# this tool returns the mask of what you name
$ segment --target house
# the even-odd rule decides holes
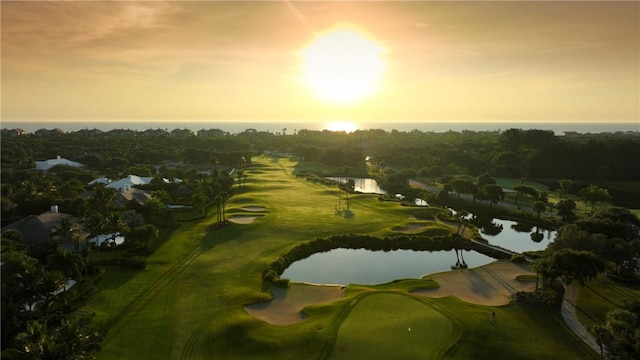
[[[120,192],[124,192],[132,188],[137,185],[146,185],[151,183],[154,177],[142,177],[134,175],[129,175],[126,177],[116,181],[103,177],[95,179],[88,183],[88,185],[91,185],[99,183],[105,184],[107,187],[112,188]],[[163,183],[168,183],[173,182],[170,180],[166,178],[162,178]],[[173,180],[174,182],[179,183],[183,181],[177,178]]]
[[[107,183],[107,187],[115,189],[119,192],[124,192],[136,185],[145,185],[151,183],[153,177],[142,177],[134,175],[128,175],[128,176],[119,180]]]
[[[58,128],[55,128],[51,130],[46,129],[42,128],[34,132],[34,135],[39,136],[59,136],[65,133],[64,132],[64,131]]]
[[[14,137],[23,136],[27,134],[27,133],[25,130],[18,128],[14,129],[2,129],[1,132],[1,136],[5,137]]]
[[[52,159],[41,161],[36,161],[36,170],[46,171],[57,165],[63,165],[75,167],[83,167],[84,165],[80,163],[76,162],[63,158],[59,154],[56,159]]]
[[[125,207],[129,202],[134,201],[140,204],[144,204],[147,201],[153,197],[151,192],[135,188],[128,188],[127,190],[119,192],[113,202],[118,206]]]
[[[209,137],[222,136],[225,134],[223,130],[217,129],[209,129],[207,130],[203,129],[198,131],[197,132],[197,136],[200,137]]]
[[[187,137],[194,136],[194,132],[188,129],[175,129],[171,131],[171,137]]]
[[[95,179],[88,183],[88,185],[92,185],[100,183],[101,184],[107,185],[111,183],[112,181],[109,179],[105,177],[102,177]]]
[[[108,136],[136,136],[137,132],[133,130],[127,129],[114,129],[107,131],[105,134]]]
[[[126,206],[129,202],[134,201],[143,204],[153,196],[151,192],[135,188],[134,186],[150,184],[154,177],[142,177],[134,175],[127,175],[129,176],[116,181],[103,177],[92,180],[89,185],[97,184],[99,183],[104,184],[109,188],[115,189],[117,192],[116,198],[114,200],[115,206]],[[162,178],[162,182],[169,183],[172,181],[166,178]],[[180,178],[172,180],[177,183],[183,182]],[[80,196],[89,196],[88,195],[82,195]]]
[[[61,213],[57,211],[57,206],[52,206],[50,211],[48,211],[39,215],[31,215],[21,219],[2,228],[2,232],[3,232],[9,229],[14,229],[18,231],[22,234],[24,244],[29,247],[47,242],[56,236],[56,229],[61,219],[72,216],[69,214]],[[63,239],[62,245],[67,248],[73,248],[73,245],[70,239]]]
[[[148,136],[163,137],[171,135],[169,133],[169,132],[163,129],[157,128],[159,129],[148,129],[142,132],[142,136]]]
[[[95,237],[88,239],[87,238],[87,242],[99,246],[106,242],[110,246],[114,244],[116,245],[120,245],[125,242],[125,237],[119,232],[115,232],[113,233],[105,234],[101,234]]]
[[[93,129],[81,129],[73,133],[74,135],[87,136],[95,136],[103,134],[103,131],[95,128]]]

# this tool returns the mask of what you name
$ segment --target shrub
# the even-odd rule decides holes
[[[122,259],[121,264],[121,266],[128,267],[136,269],[142,269],[146,268],[147,262],[146,258],[139,256],[134,256],[134,257]]]
[[[272,281],[272,284],[277,287],[283,288],[287,288],[289,284],[290,280],[285,278],[279,278]]]

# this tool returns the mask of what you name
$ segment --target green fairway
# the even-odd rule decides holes
[[[336,343],[331,358],[336,359],[423,359],[438,358],[450,343],[454,342],[457,334],[456,327],[451,320],[424,300],[404,295],[388,293],[380,293],[367,296],[357,303],[339,329]]]
[[[640,284],[627,282],[619,282],[609,278],[605,275],[600,275],[595,279],[588,282],[583,286],[576,284],[578,287],[579,295],[576,307],[576,312],[582,322],[587,326],[592,326],[605,321],[607,312],[624,307],[627,302],[637,301],[640,297]]]
[[[543,307],[537,307],[525,304],[511,303],[507,306],[497,307],[480,306],[466,303],[451,297],[437,300],[437,304],[451,313],[461,322],[462,331],[459,339],[445,354],[444,359],[598,359],[597,354],[590,349],[568,331],[559,313]],[[496,311],[496,325],[491,323],[491,311]]]
[[[297,163],[286,158],[258,157],[246,171],[246,185],[230,198],[227,207],[227,215],[261,215],[255,222],[247,224],[230,224],[222,228],[211,229],[216,220],[215,208],[210,210],[205,220],[184,224],[148,258],[148,268],[137,272],[108,267],[106,276],[97,284],[98,292],[84,305],[84,309],[95,313],[94,322],[108,330],[97,359],[258,359],[345,358],[361,352],[390,355],[382,358],[418,358],[439,357],[444,354],[453,358],[478,358],[473,353],[530,356],[553,358],[556,350],[559,358],[584,358],[587,353],[561,324],[557,313],[546,310],[526,310],[517,305],[500,308],[499,318],[507,334],[500,334],[499,353],[489,341],[498,335],[487,327],[489,308],[450,299],[425,299],[406,294],[417,287],[436,286],[433,282],[413,280],[370,287],[350,287],[343,300],[305,307],[307,319],[301,323],[285,326],[272,325],[249,315],[243,306],[272,298],[260,275],[268,265],[297,244],[333,234],[354,233],[382,236],[398,234],[397,229],[406,227],[417,210],[394,202],[380,202],[376,195],[356,194],[350,197],[349,213],[344,211],[344,196],[339,206],[340,193],[337,187],[313,183],[292,175]],[[531,350],[526,340],[534,343],[543,338],[549,351]],[[422,219],[426,230],[441,232],[442,226]],[[451,346],[453,353],[445,352],[460,333],[460,339]]]

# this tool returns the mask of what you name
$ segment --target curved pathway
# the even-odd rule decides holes
[[[595,338],[583,325],[578,318],[576,313],[575,306],[578,294],[578,288],[572,284],[570,285],[565,285],[565,292],[561,308],[561,313],[564,320],[568,327],[581,339],[598,353],[600,353],[600,349]]]

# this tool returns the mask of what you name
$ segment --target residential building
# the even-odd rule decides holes
[[[75,167],[83,167],[84,165],[80,163],[69,160],[58,155],[55,159],[50,159],[42,161],[35,161],[36,170],[46,171],[57,165],[63,165]]]

